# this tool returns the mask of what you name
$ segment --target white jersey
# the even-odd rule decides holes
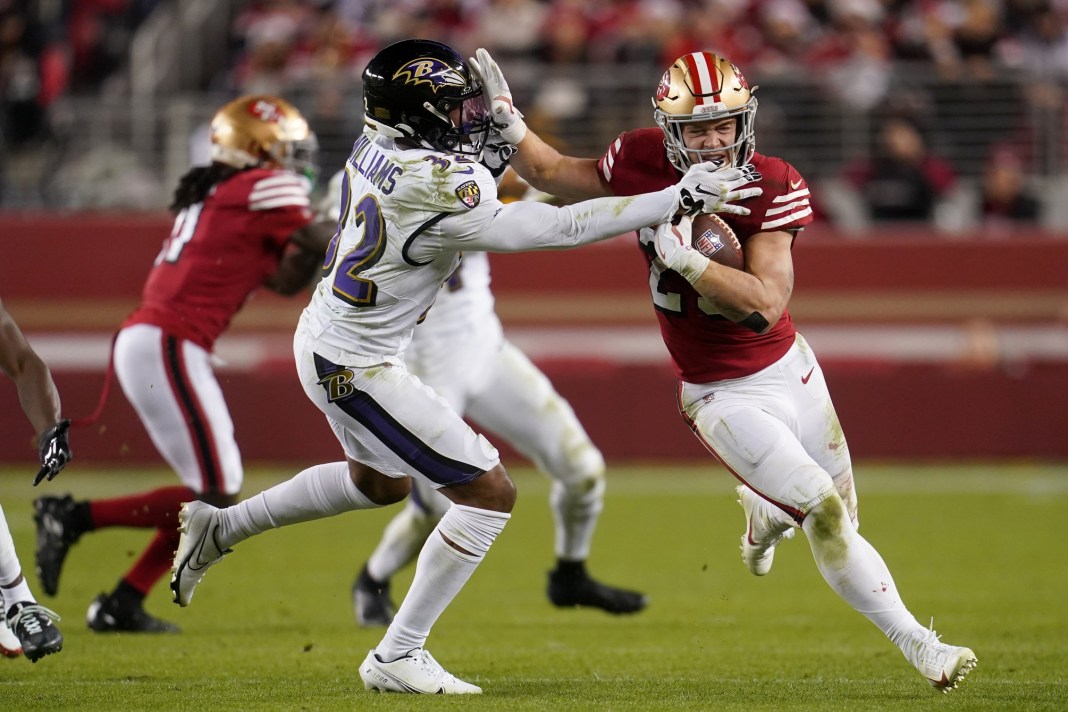
[[[441,286],[459,265],[459,240],[451,244],[435,224],[449,217],[453,233],[475,232],[499,205],[493,176],[479,163],[457,156],[447,156],[425,149],[399,150],[390,140],[366,134],[357,141],[345,167],[345,178],[341,183],[339,233],[328,252],[329,271],[317,287],[301,321],[315,334],[319,352],[328,358],[351,363],[351,356],[389,356],[401,353],[407,347],[413,327],[435,299]]]
[[[339,231],[328,251],[326,271],[301,319],[300,331],[315,342],[316,353],[339,364],[367,365],[403,353],[411,339],[413,328],[439,294],[439,287],[452,275],[464,250],[504,252],[575,247],[666,220],[678,205],[674,188],[629,198],[600,198],[562,208],[528,202],[503,205],[497,198],[495,181],[487,168],[470,158],[423,149],[406,149],[368,129],[354,145],[341,182]]]
[[[495,302],[490,286],[490,269],[488,255],[482,252],[464,252],[458,267],[441,288],[433,306],[415,330],[411,348],[433,342],[450,342],[457,338],[461,338],[478,330],[485,331],[485,325],[496,324],[494,331],[500,332],[499,321],[495,312]]]

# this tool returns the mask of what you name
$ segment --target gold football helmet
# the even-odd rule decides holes
[[[318,148],[317,139],[302,114],[286,100],[270,95],[242,96],[223,106],[214,116],[210,126],[211,160],[240,169],[258,166],[275,166],[313,179],[316,171],[315,156]]]
[[[755,151],[755,118],[758,102],[742,73],[730,60],[710,52],[696,52],[679,57],[664,73],[653,98],[655,120],[664,133],[667,155],[674,166],[684,172],[693,164],[711,160],[711,154],[725,149],[687,149],[683,141],[682,129],[685,124],[733,117],[737,118],[736,142],[727,147],[730,166],[742,166],[750,161]]]

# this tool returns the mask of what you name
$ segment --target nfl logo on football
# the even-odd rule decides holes
[[[694,240],[694,247],[701,253],[707,257],[711,257],[717,252],[725,246],[718,236],[710,228]]]

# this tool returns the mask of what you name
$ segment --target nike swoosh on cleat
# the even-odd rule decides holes
[[[814,367],[812,367],[808,373],[804,376],[801,379],[802,384],[807,384],[809,381],[811,376],[814,371]]]
[[[205,537],[194,551],[193,554],[187,562],[187,565],[190,570],[197,571],[211,565],[213,560],[204,561],[201,557],[207,536]],[[210,533],[216,548],[225,553],[214,538],[214,531]]]

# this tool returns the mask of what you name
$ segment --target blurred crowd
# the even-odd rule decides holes
[[[0,96],[2,108],[0,119],[0,138],[5,146],[19,146],[47,139],[50,125],[46,115],[54,102],[64,93],[95,93],[125,65],[133,31],[161,0],[0,0]]]
[[[1068,78],[1068,3],[1063,0],[260,0],[247,4],[232,29],[239,56],[232,80],[241,87],[269,85],[283,90],[290,83],[337,72],[357,73],[374,50],[398,39],[415,36],[435,37],[466,52],[482,45],[503,59],[525,58],[544,63],[600,63],[647,62],[664,67],[683,53],[712,47],[752,73],[764,76],[835,72],[864,77],[870,101],[886,83],[887,66],[899,61],[923,61],[944,77],[991,77],[999,66],[1053,78]]]
[[[446,41],[465,55],[485,46],[516,76],[523,108],[536,116],[588,118],[592,98],[568,79],[554,80],[556,68],[665,67],[683,53],[708,48],[725,55],[763,83],[825,76],[827,92],[844,115],[873,115],[882,119],[870,130],[870,148],[862,157],[842,157],[840,174],[826,177],[834,195],[819,202],[823,216],[854,227],[881,220],[936,221],[952,228],[1042,220],[1060,178],[1068,173],[1068,137],[1049,152],[1025,132],[1040,124],[1052,136],[1068,136],[1068,0],[256,0],[234,4],[227,64],[204,89],[229,94],[263,92],[295,97],[323,135],[351,136],[359,127],[358,93],[352,91],[367,60],[380,48],[403,37],[424,36]],[[0,0],[0,88],[3,104],[0,138],[9,149],[48,138],[48,108],[61,94],[101,91],[124,63],[131,33],[161,0]],[[887,104],[906,68],[954,83],[956,93],[930,99],[973,103],[980,114],[983,101],[1002,90],[997,77],[1026,76],[1018,109],[1029,123],[1013,135],[991,122],[991,139],[982,146],[984,168],[961,181],[951,156],[941,155],[930,125],[930,109]],[[326,142],[324,160],[333,164],[343,159],[346,147]],[[773,136],[775,116],[764,112],[759,135]]]

